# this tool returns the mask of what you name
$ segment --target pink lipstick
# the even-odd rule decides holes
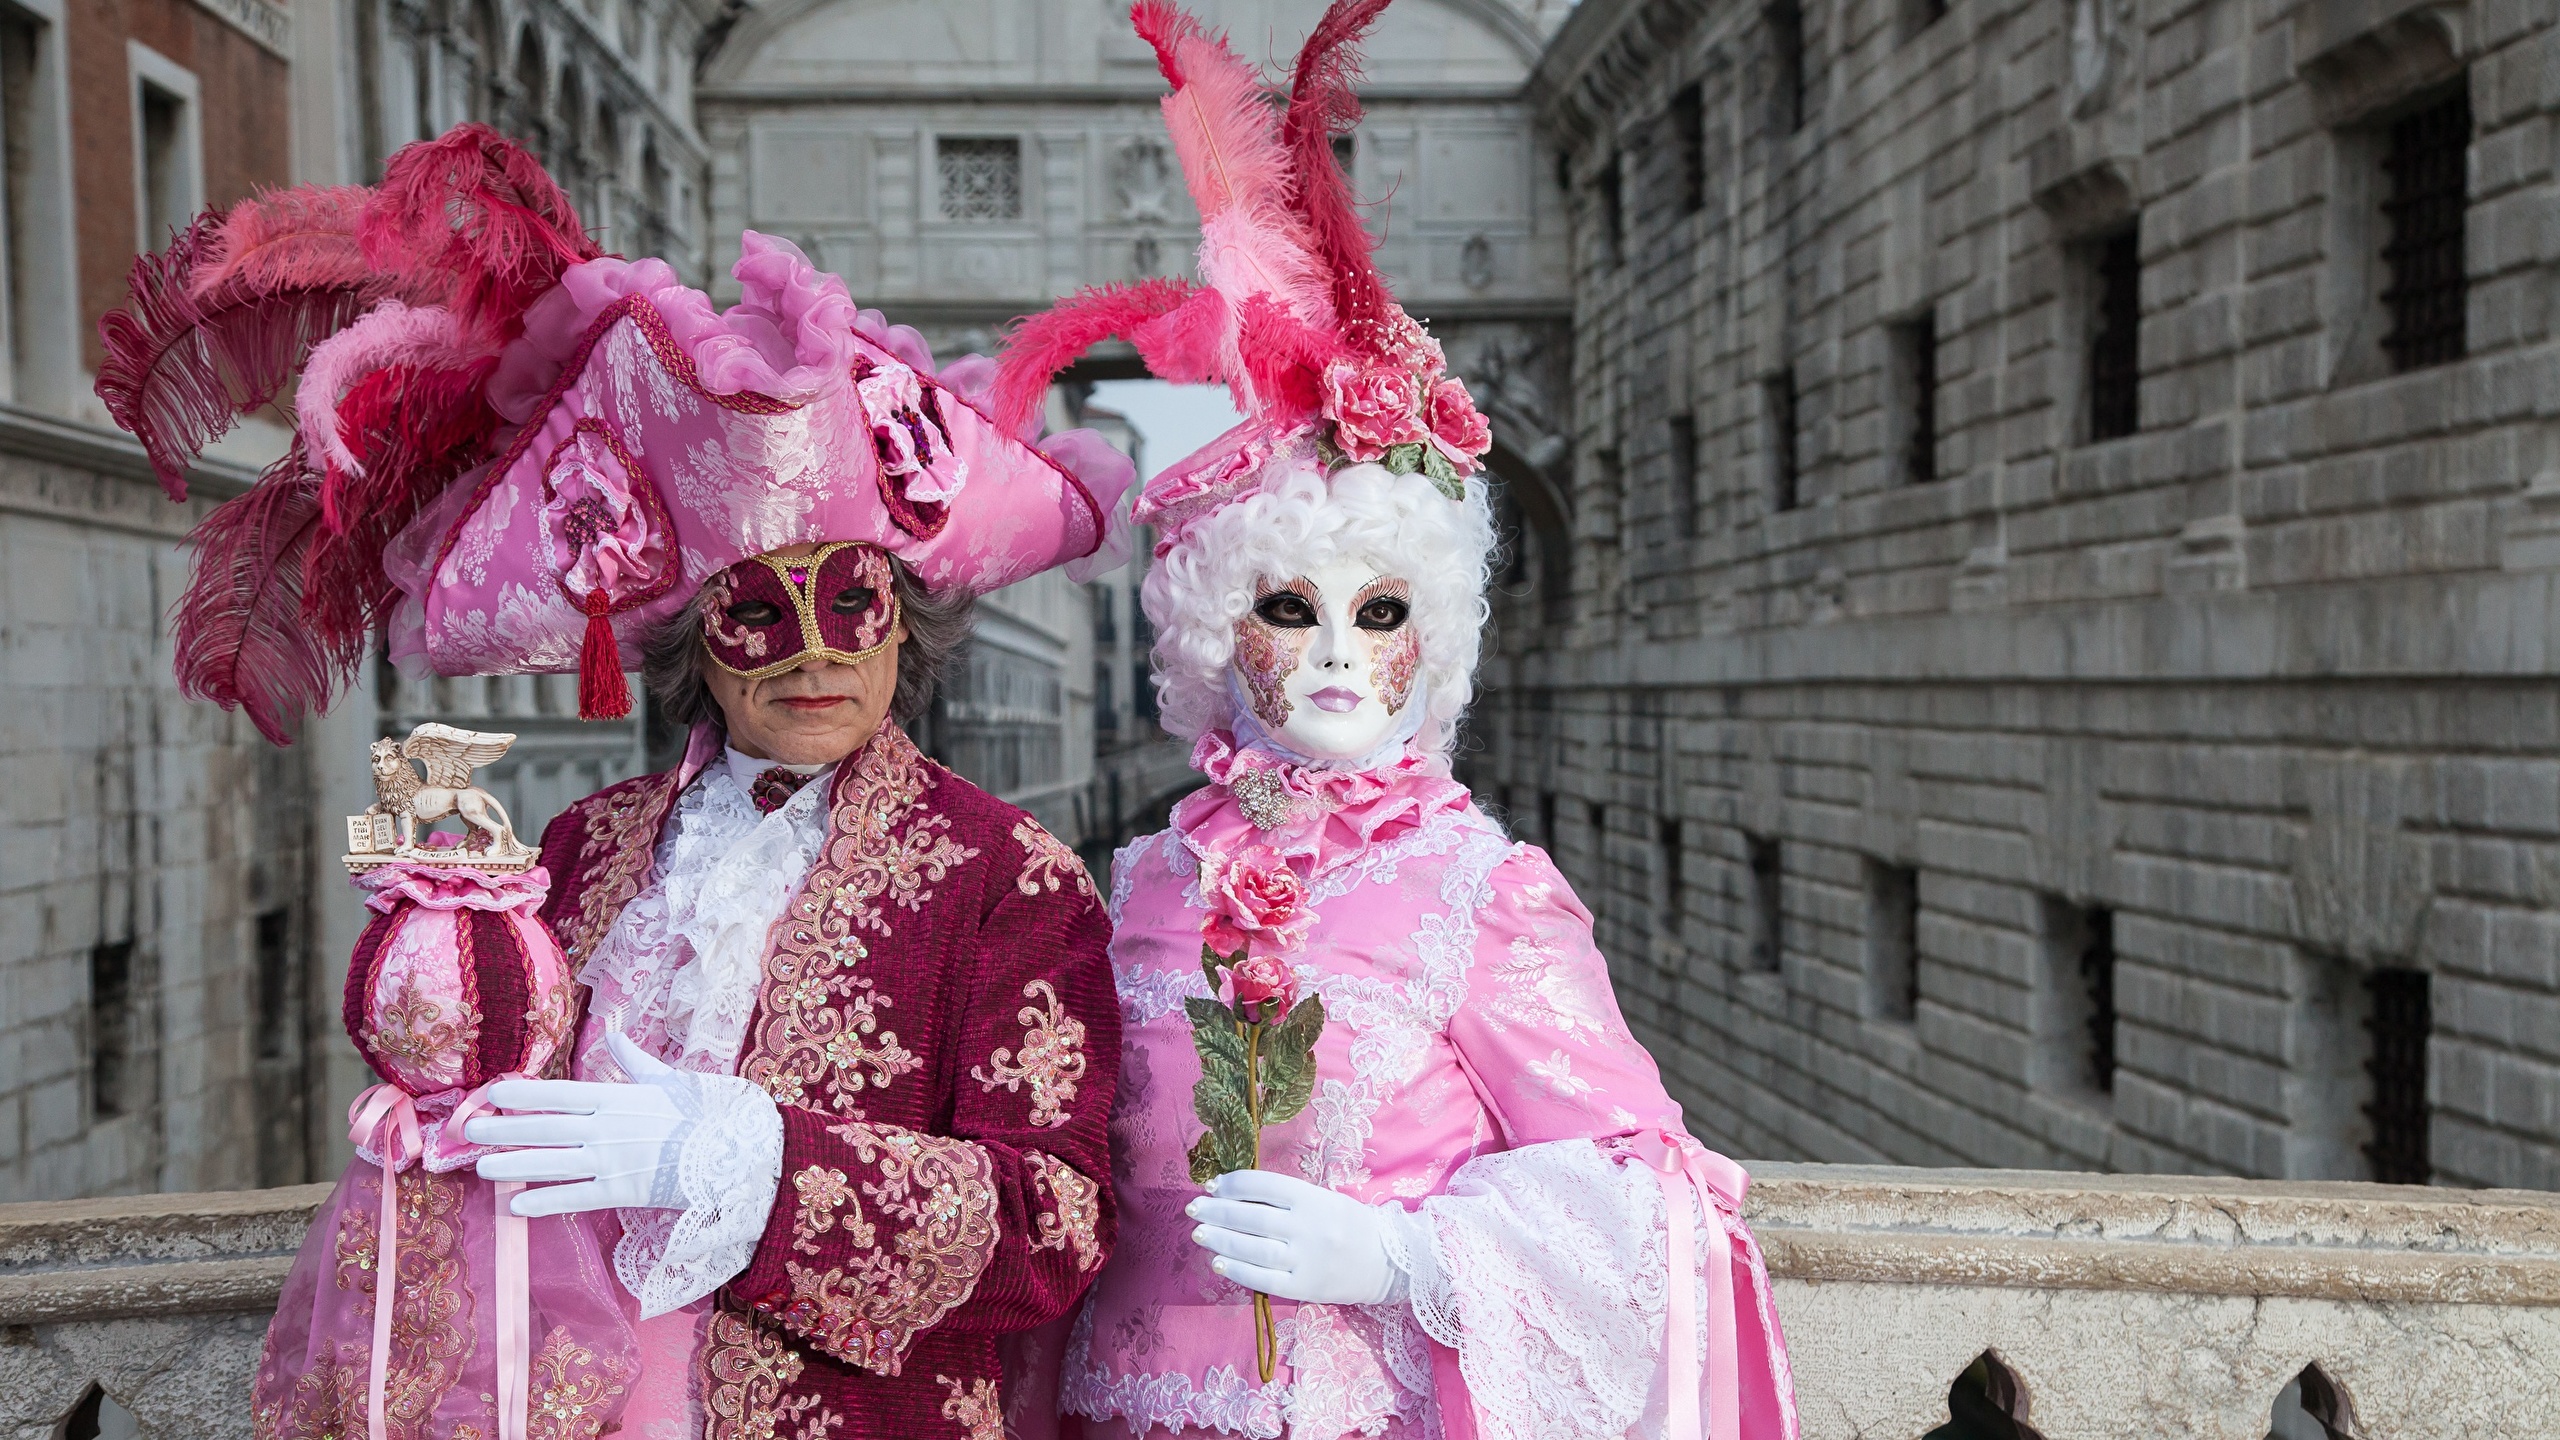
[[[1319,709],[1328,713],[1343,714],[1357,709],[1364,697],[1349,689],[1337,686],[1313,692],[1305,698]]]

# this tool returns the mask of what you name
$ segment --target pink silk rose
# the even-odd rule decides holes
[[[1275,954],[1251,955],[1228,970],[1233,992],[1233,1002],[1239,1011],[1262,1017],[1266,1022],[1286,1015],[1296,1002],[1297,979],[1290,965]]]
[[[1411,372],[1395,366],[1336,359],[1325,368],[1323,414],[1334,423],[1334,442],[1353,462],[1377,462],[1394,446],[1428,440],[1429,433],[1421,423],[1422,397],[1419,384]]]
[[[1204,941],[1216,952],[1229,955],[1248,950],[1267,955],[1290,952],[1300,946],[1313,919],[1303,881],[1278,853],[1265,846],[1249,846],[1234,856],[1202,866],[1200,889],[1207,909],[1202,928]]]
[[[1464,384],[1454,377],[1439,382],[1431,391],[1428,407],[1428,418],[1434,441],[1444,454],[1462,464],[1470,464],[1489,449],[1491,441],[1489,424],[1474,404]]]

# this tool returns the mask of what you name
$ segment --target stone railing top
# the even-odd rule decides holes
[[[1765,1163],[1754,1165],[1748,1213],[1775,1274],[1792,1278],[2022,1288],[2103,1289],[2408,1302],[2560,1306],[2560,1193],[2191,1177]]]
[[[333,1187],[318,1184],[271,1190],[133,1195],[89,1200],[0,1205],[0,1325],[131,1316],[250,1311],[272,1306],[313,1215]]]

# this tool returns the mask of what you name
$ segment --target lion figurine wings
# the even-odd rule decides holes
[[[533,861],[535,853],[518,840],[505,807],[493,794],[472,782],[473,771],[501,759],[517,737],[512,733],[473,732],[435,721],[418,725],[405,741],[376,740],[371,747],[371,762],[378,799],[365,814],[389,817],[395,838],[390,850],[349,857],[349,861],[428,860],[449,863],[456,860],[478,867],[522,868]],[[467,831],[459,851],[420,846],[420,829],[448,817],[460,818]]]

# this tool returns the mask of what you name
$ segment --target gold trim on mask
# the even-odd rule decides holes
[[[838,551],[859,547],[864,542],[828,542],[807,556],[786,560],[765,553],[752,558],[773,570],[792,599],[800,624],[804,648],[783,660],[751,670],[741,670],[730,666],[706,646],[706,653],[720,669],[742,679],[757,680],[787,673],[814,658],[853,665],[882,652],[894,644],[903,620],[902,604],[897,595],[893,578],[889,589],[890,619],[885,638],[879,644],[857,653],[838,650],[826,645],[818,627],[815,588],[824,561]],[[793,567],[805,567],[809,578],[805,586],[794,582],[790,572]]]

